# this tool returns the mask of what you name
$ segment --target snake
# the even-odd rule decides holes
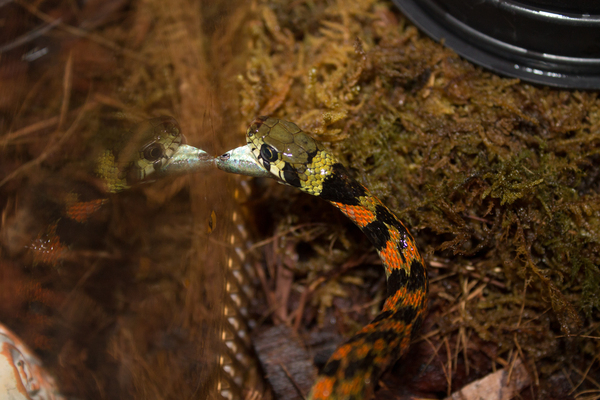
[[[376,197],[362,184],[352,177],[342,163],[318,141],[302,130],[294,123],[271,117],[258,117],[252,123],[246,133],[247,148],[253,159],[264,171],[260,176],[270,176],[280,183],[294,187],[304,192],[327,201],[348,217],[367,237],[374,246],[382,262],[386,277],[387,297],[380,312],[371,323],[365,326],[335,350],[318,375],[309,395],[308,399],[360,399],[373,397],[378,378],[406,352],[413,337],[422,323],[426,309],[429,285],[425,263],[417,248],[415,240],[403,223]]]
[[[66,182],[64,190],[53,190],[57,198],[47,202],[48,215],[44,220],[50,220],[29,247],[34,257],[34,262],[55,265],[68,256],[70,249],[78,246],[67,237],[79,237],[72,232],[85,231],[84,225],[108,200],[108,194],[121,192],[134,186],[169,176],[188,173],[210,168],[214,165],[213,157],[201,150],[186,144],[186,140],[176,119],[169,116],[164,116],[145,120],[134,125],[131,129],[124,131],[117,129],[112,133],[108,128],[100,136],[101,151],[94,157],[95,161],[94,173],[100,180],[100,190],[84,182]]]
[[[119,192],[136,184],[167,175],[186,173],[217,167],[228,172],[273,178],[280,183],[294,187],[308,194],[322,198],[337,208],[361,229],[374,246],[382,261],[387,283],[387,296],[381,311],[372,322],[361,329],[335,350],[320,372],[309,394],[308,399],[360,399],[373,397],[379,377],[408,350],[411,341],[422,323],[426,310],[429,287],[426,266],[413,237],[403,223],[376,197],[362,184],[353,178],[341,162],[319,142],[291,122],[271,117],[257,117],[246,131],[246,145],[213,159],[201,150],[186,145],[178,125],[174,119],[166,117],[144,122],[135,128],[125,142],[118,142],[118,151],[106,150],[99,159],[96,172],[111,193]],[[101,204],[75,200],[67,211],[71,219],[82,222]],[[55,251],[46,247],[42,251]]]

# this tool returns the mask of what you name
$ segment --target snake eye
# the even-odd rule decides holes
[[[277,160],[278,156],[278,152],[272,147],[268,145],[264,144],[261,147],[260,153],[263,158],[264,159],[269,162],[274,162]]]
[[[163,156],[163,150],[162,146],[158,143],[152,143],[143,150],[143,155],[146,160],[153,162],[159,159]]]

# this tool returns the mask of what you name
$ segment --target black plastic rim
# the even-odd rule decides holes
[[[593,0],[572,0],[568,2],[557,0],[530,0],[521,2],[502,0],[393,0],[403,13],[416,25],[435,40],[439,40],[465,58],[492,71],[534,83],[564,88],[581,89],[600,89],[600,2]]]

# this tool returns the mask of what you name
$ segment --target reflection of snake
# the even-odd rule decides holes
[[[176,120],[170,117],[161,117],[145,121],[139,124],[127,135],[122,136],[118,142],[112,145],[110,149],[105,150],[98,162],[97,173],[105,182],[109,192],[117,192],[127,188],[136,183],[146,180],[166,165],[172,156],[185,141]]]
[[[106,214],[96,213],[107,200],[107,194],[121,191],[139,183],[167,176],[214,168],[214,159],[201,150],[185,145],[185,139],[176,120],[170,117],[162,117],[141,122],[127,132],[118,128],[105,127],[94,140],[91,152],[96,174],[100,179],[90,179],[91,168],[81,168],[82,163],[65,164],[58,174],[49,175],[31,191],[27,190],[25,211],[17,215],[25,215],[24,221],[32,220],[31,227],[27,226],[27,234],[38,235],[27,244],[35,262],[57,266],[70,261],[76,261],[77,271],[83,265],[74,250],[99,249],[102,245],[107,222]],[[25,346],[19,338],[0,323],[0,398],[54,400],[62,399],[51,376],[44,370],[39,359]],[[38,339],[32,341],[38,349],[49,350],[48,344],[51,339],[46,336],[50,323],[45,312],[60,301],[48,299],[61,299],[60,285],[47,287],[48,281],[35,282],[28,280],[20,280],[7,272],[14,290],[6,294],[14,306],[14,319],[28,327],[28,336]],[[65,268],[60,268],[61,276],[70,276]],[[70,295],[82,290],[76,286]],[[95,306],[90,309],[96,311],[94,300],[88,300]],[[92,266],[88,272],[97,273]],[[81,307],[87,309],[87,300]],[[35,218],[26,217],[30,212]],[[73,326],[78,328],[80,321]],[[24,309],[31,310],[23,314]],[[88,298],[86,293],[82,298]]]
[[[104,152],[97,158],[96,173],[101,180],[106,192],[115,193],[139,183],[173,173],[173,162],[184,152],[185,166],[174,173],[194,171],[195,165],[203,161],[201,155],[206,153],[186,145],[177,121],[171,117],[161,117],[142,122],[136,125],[126,134],[104,135],[103,140]],[[66,192],[58,190],[57,207],[48,207],[49,217],[52,221],[30,246],[36,262],[55,264],[66,256],[70,247],[75,245],[67,237],[80,237],[75,233],[81,230],[85,231],[83,224],[106,202],[106,195],[84,183],[69,182],[65,188]],[[77,191],[73,190],[70,186],[77,187]],[[190,160],[192,154],[197,157]]]
[[[336,350],[322,370],[311,391],[310,399],[354,399],[371,397],[376,383],[382,371],[387,368],[407,350],[412,335],[421,324],[427,301],[428,283],[425,265],[413,238],[401,221],[362,185],[350,177],[343,165],[319,143],[298,128],[295,124],[274,118],[260,117],[254,121],[247,132],[248,145],[259,164],[281,182],[296,187],[305,192],[323,198],[339,209],[361,229],[374,245],[383,262],[387,279],[387,299],[380,314],[369,324]]]

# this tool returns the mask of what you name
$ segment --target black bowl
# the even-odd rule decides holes
[[[584,89],[600,89],[600,1],[588,0],[559,1],[555,0],[525,0],[521,2],[509,0],[393,0],[409,19],[435,40],[443,39],[445,44],[470,61],[499,73],[535,83],[565,88]]]

